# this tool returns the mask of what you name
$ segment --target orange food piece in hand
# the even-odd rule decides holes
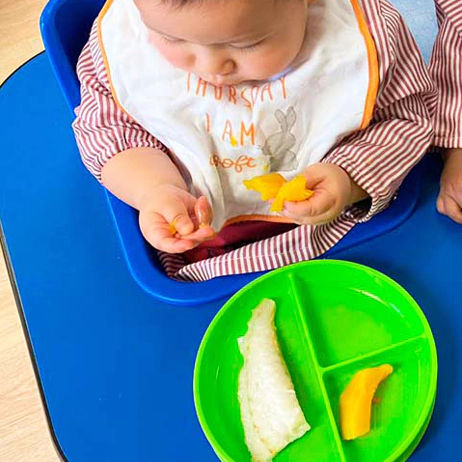
[[[169,231],[173,236],[177,233],[176,224],[176,220],[177,222],[176,218],[174,221],[169,223]]]
[[[340,397],[340,427],[343,440],[353,440],[370,432],[371,408],[375,393],[381,382],[385,379],[393,372],[393,366],[386,364],[378,367],[361,370],[356,373]]]
[[[249,180],[244,180],[243,182],[247,189],[256,191],[260,193],[262,200],[274,199],[277,195],[281,187],[286,181],[284,177],[278,173],[272,173],[268,174],[255,177]]]
[[[304,175],[299,175],[287,182],[284,177],[278,173],[270,173],[270,174],[258,176],[249,180],[244,180],[244,184],[247,189],[254,190],[260,193],[262,200],[275,199],[270,209],[272,212],[281,212],[285,201],[302,201],[307,199],[313,195],[313,191],[306,189],[306,181]]]
[[[276,212],[281,212],[283,208],[285,201],[292,201],[297,202],[302,201],[307,199],[313,195],[313,191],[306,189],[306,180],[304,175],[298,175],[291,180],[283,184],[279,190],[271,207],[269,211]]]

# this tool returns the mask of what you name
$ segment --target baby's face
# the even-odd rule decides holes
[[[150,33],[152,43],[164,57],[174,66],[195,74],[205,80],[217,86],[234,85],[247,81],[256,81],[270,79],[287,69],[300,53],[304,40],[306,28],[308,3],[313,0],[199,0],[179,6],[166,0],[134,0]]]

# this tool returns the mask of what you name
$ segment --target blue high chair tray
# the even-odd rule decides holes
[[[158,300],[184,305],[192,305],[220,299],[229,296],[262,273],[254,273],[221,277],[209,281],[194,283],[180,282],[168,278],[160,264],[155,250],[144,240],[139,229],[136,211],[119,200],[108,192],[108,203],[114,219],[127,264],[134,279],[149,293]],[[76,63],[81,50],[87,39],[93,21],[104,4],[103,0],[52,0],[46,7],[42,15],[41,24],[42,35],[50,62],[69,106],[73,111],[80,101],[79,85],[75,72]],[[388,232],[400,225],[409,217],[414,209],[419,193],[420,174],[418,167],[408,177],[400,189],[398,196],[388,209],[368,222],[358,225],[327,253],[322,258],[336,255],[337,253]],[[436,33],[435,19],[432,0],[418,0],[411,5],[403,0],[393,2],[400,7],[417,34],[421,48],[427,59]],[[425,23],[425,29],[422,34],[422,27]]]

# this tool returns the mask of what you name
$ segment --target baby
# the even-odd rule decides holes
[[[107,3],[94,25],[78,64],[82,99],[73,128],[85,165],[107,189],[139,211],[140,228],[147,241],[156,248],[169,276],[199,281],[222,275],[265,270],[322,255],[358,223],[369,219],[389,205],[406,174],[421,159],[433,138],[431,120],[437,96],[416,44],[396,10],[384,0],[139,0],[114,0]],[[281,214],[270,213],[270,204],[244,187],[243,180],[273,172],[281,173],[288,179],[302,173],[314,195],[303,202],[286,202]]]
[[[441,185],[437,205],[439,212],[448,216],[458,223],[462,223],[462,2],[458,0],[436,0],[438,19],[440,28],[430,63],[430,72],[438,86],[439,92],[439,97],[434,120],[435,126],[435,144],[443,149],[444,166],[441,178]]]

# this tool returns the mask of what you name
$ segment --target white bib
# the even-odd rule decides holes
[[[196,196],[205,195],[211,203],[214,214],[213,227],[218,230],[228,222],[249,219],[282,220],[269,212],[269,204],[261,200],[258,194],[245,188],[243,180],[271,172],[279,172],[289,179],[302,172],[308,165],[320,161],[331,148],[345,136],[368,125],[371,118],[378,85],[377,53],[357,0],[318,0],[309,7],[306,44],[309,58],[301,65],[284,76],[273,80],[219,88],[169,64],[149,42],[148,32],[132,0],[114,0],[107,3],[99,16],[99,30],[101,45],[114,98],[122,109],[174,153],[191,191]]]

